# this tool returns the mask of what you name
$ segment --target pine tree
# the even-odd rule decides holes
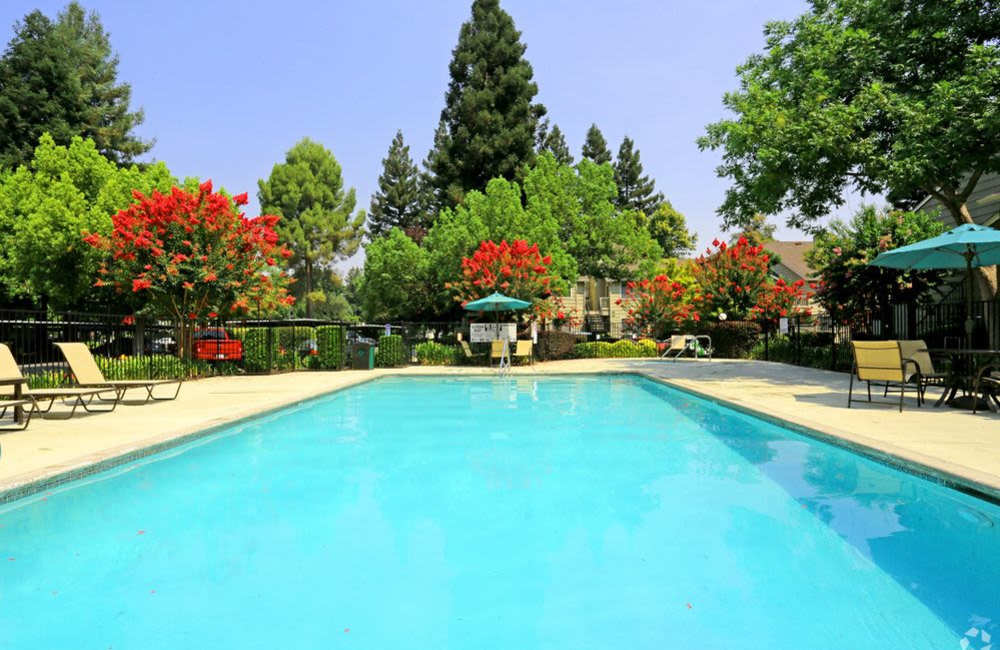
[[[546,113],[543,105],[532,103],[537,91],[531,66],[524,57],[525,47],[510,15],[501,9],[498,0],[473,0],[471,19],[462,25],[449,69],[451,77],[435,145],[427,160],[436,200],[442,206],[458,204],[469,190],[484,189],[489,180],[496,177],[515,179],[533,159],[538,120]]]
[[[385,157],[382,161],[383,170],[378,180],[378,191],[372,196],[368,218],[368,233],[370,238],[374,239],[387,233],[394,227],[398,227],[405,231],[418,227],[426,229],[429,225],[425,216],[421,192],[419,172],[409,153],[409,146],[405,145],[402,132],[398,130]]]
[[[538,154],[547,151],[552,153],[558,163],[565,165],[573,165],[573,157],[570,152],[564,136],[558,125],[553,125],[550,131],[548,127],[548,120],[546,119],[542,124],[539,131],[539,135]]]
[[[258,181],[258,197],[262,213],[282,216],[277,228],[281,237],[294,252],[289,264],[298,281],[293,287],[296,296],[305,300],[307,318],[313,316],[313,305],[326,299],[320,281],[322,273],[332,262],[351,256],[358,248],[363,234],[365,215],[364,210],[354,213],[356,199],[355,188],[345,189],[340,166],[332,153],[322,145],[304,137],[287,152],[285,162],[274,165],[268,179]]]
[[[634,143],[629,137],[625,136],[619,149],[617,158],[614,165],[614,176],[618,191],[617,208],[624,210],[638,210],[650,216],[660,205],[664,200],[663,194],[655,192],[655,182],[647,176],[642,175],[643,169],[640,159],[640,151],[634,148]]]
[[[596,124],[592,124],[588,130],[584,144],[582,148],[582,157],[590,160],[598,164],[602,164],[611,162],[611,153],[608,148],[606,140]]]
[[[127,162],[150,149],[153,144],[138,139],[130,133],[143,119],[142,111],[129,112],[130,85],[116,83],[118,58],[111,51],[109,42],[96,14],[87,15],[75,1],[54,22],[39,11],[32,12],[15,26],[15,34],[0,61],[0,166],[15,166],[29,161],[42,133],[48,132],[58,145],[68,145],[74,135],[93,139],[101,153],[115,162]]]

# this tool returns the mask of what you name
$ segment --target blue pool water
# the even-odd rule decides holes
[[[0,508],[0,647],[21,649],[334,648],[534,649],[795,648],[895,649],[985,647],[1000,630],[1000,507],[640,378],[625,376],[588,377],[495,379],[407,378],[379,380],[237,426],[202,441]]]

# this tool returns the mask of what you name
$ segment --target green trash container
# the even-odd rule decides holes
[[[351,368],[355,369],[372,370],[375,366],[375,344],[360,342],[356,342],[352,345],[351,352]]]

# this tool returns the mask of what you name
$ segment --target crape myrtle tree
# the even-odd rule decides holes
[[[42,134],[48,132],[57,144],[66,145],[76,135],[94,140],[99,152],[115,163],[127,163],[151,148],[153,144],[137,137],[132,131],[143,122],[143,110],[130,110],[131,86],[117,81],[118,57],[112,51],[108,36],[95,13],[88,14],[74,1],[53,21],[37,10],[28,14],[15,27],[15,34],[0,60],[0,166],[11,167],[28,162]]]
[[[258,181],[258,196],[262,212],[282,216],[278,226],[280,235],[294,253],[288,264],[297,281],[293,288],[297,297],[306,303],[306,317],[313,317],[313,302],[323,302],[324,296],[314,277],[336,261],[350,256],[358,249],[364,230],[365,214],[363,210],[355,213],[356,197],[354,188],[345,190],[340,166],[330,150],[305,137],[287,152],[285,162],[274,166],[268,179]]]
[[[733,181],[719,210],[727,224],[744,225],[758,212],[772,214],[787,211],[789,226],[808,228],[843,202],[847,190],[907,197],[919,194],[936,198],[955,224],[972,223],[967,201],[984,174],[1000,172],[1000,3],[977,0],[812,0],[810,11],[791,22],[771,22],[765,27],[766,47],[738,68],[741,88],[724,96],[724,103],[735,115],[710,125],[698,146],[723,151],[718,174]],[[995,269],[978,270],[980,292],[993,297],[997,288]]]
[[[588,159],[597,164],[611,163],[612,156],[605,139],[602,133],[596,124],[592,124],[588,129],[581,153],[583,158]]]
[[[544,106],[534,103],[537,87],[533,80],[532,67],[524,57],[525,47],[510,15],[501,9],[499,0],[473,0],[471,19],[462,25],[449,68],[450,80],[433,149],[428,158],[430,177],[438,206],[455,206],[469,190],[483,190],[492,178],[514,180],[534,157],[538,123],[545,113]]]
[[[814,237],[814,245],[807,255],[808,263],[819,272],[820,281],[817,298],[835,321],[862,327],[870,317],[889,322],[890,305],[897,303],[913,303],[926,296],[928,290],[941,283],[943,275],[941,271],[910,271],[870,266],[870,262],[881,252],[920,241],[940,234],[945,227],[931,215],[924,212],[880,211],[871,206],[864,206],[848,221],[834,220]]]
[[[421,194],[420,173],[409,154],[409,146],[405,145],[402,132],[398,130],[382,163],[382,172],[378,180],[378,189],[372,197],[368,217],[367,228],[369,237],[373,239],[388,233],[393,227],[416,234],[417,229],[425,230],[430,227],[429,220]]]
[[[650,216],[656,210],[664,200],[663,195],[655,191],[655,182],[647,175],[643,175],[643,168],[640,157],[640,151],[634,147],[634,142],[626,135],[619,148],[618,154],[614,164],[614,178],[618,191],[617,206],[623,210],[635,210]]]
[[[136,190],[133,204],[112,216],[113,226],[109,234],[89,233],[83,240],[106,256],[98,270],[95,287],[107,287],[139,314],[173,320],[178,326],[178,352],[183,357],[190,357],[194,323],[224,314],[253,312],[265,314],[295,302],[287,292],[288,277],[277,269],[277,259],[291,255],[291,251],[280,244],[275,227],[281,217],[267,215],[250,219],[237,209],[248,202],[245,193],[232,198],[213,192],[211,181],[205,181],[194,192],[174,187],[166,194],[155,190],[148,196]]]
[[[108,234],[112,231],[112,215],[133,203],[133,189],[149,195],[153,190],[168,191],[176,182],[163,162],[142,166],[118,166],[100,154],[93,140],[73,137],[67,146],[57,145],[51,136],[44,134],[30,161],[14,170],[0,170],[0,274],[9,298],[25,300],[37,307],[61,310],[80,308],[94,310],[110,297],[94,290],[92,283],[103,254],[80,241],[82,231]]]

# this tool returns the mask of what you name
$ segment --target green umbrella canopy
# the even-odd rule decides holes
[[[492,311],[496,312],[505,311],[522,310],[531,307],[531,303],[504,295],[498,292],[495,292],[488,296],[465,304],[464,309],[470,311]]]
[[[871,264],[882,267],[911,270],[948,269],[966,268],[967,272],[968,288],[966,292],[966,313],[965,328],[967,344],[971,345],[974,322],[972,314],[973,268],[1000,264],[1000,231],[989,227],[971,224],[965,224],[935,237],[879,254]]]
[[[944,269],[978,267],[1000,264],[1000,230],[979,225],[965,224],[935,237],[879,254],[871,265],[900,269]]]

